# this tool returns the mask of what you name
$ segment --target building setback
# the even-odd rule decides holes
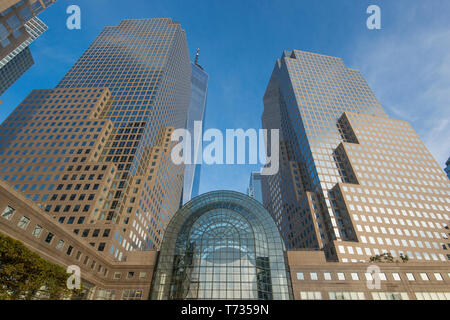
[[[307,248],[324,250],[328,261],[351,262],[362,262],[382,253],[390,253],[394,258],[406,254],[411,261],[426,262],[445,262],[450,260],[448,234],[450,192],[448,179],[409,123],[389,118],[361,75],[359,71],[347,68],[340,58],[295,50],[284,52],[281,58],[277,60],[264,97],[263,127],[267,129],[280,128],[280,169],[277,175],[266,177],[263,184],[264,204],[276,221],[288,249]]]
[[[1,179],[33,201],[64,227],[86,241],[98,251],[120,261],[125,260],[131,251],[158,248],[165,227],[180,205],[184,166],[175,166],[170,158],[171,147],[170,134],[176,128],[185,127],[191,88],[191,71],[185,34],[179,23],[168,19],[123,20],[118,27],[107,27],[73,66],[55,89],[34,90],[0,126]]]

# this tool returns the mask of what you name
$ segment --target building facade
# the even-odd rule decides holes
[[[437,262],[446,262],[450,261],[448,234],[450,192],[448,179],[409,123],[389,118],[361,75],[359,71],[347,68],[340,58],[294,50],[284,52],[281,58],[277,60],[264,97],[263,127],[267,129],[280,128],[280,169],[277,175],[266,177],[263,182],[263,194],[264,204],[276,221],[288,249],[302,248],[323,249],[329,261],[348,262],[364,262],[374,256],[389,252],[394,257],[407,256],[412,261]]]
[[[191,153],[192,164],[186,164],[185,168],[183,190],[183,204],[187,203],[190,200],[198,195],[199,191],[201,168],[201,164],[195,162],[202,162],[195,159],[201,160],[201,151],[196,155],[196,150],[202,150],[202,146],[203,142],[202,135],[204,123],[209,76],[204,70],[202,66],[198,64],[199,51],[197,51],[195,61],[191,63],[192,69],[192,74],[191,78],[192,88],[188,116],[186,125],[186,129],[190,132],[191,136],[192,154]],[[200,124],[199,128],[201,132],[194,134],[195,127],[196,122]]]
[[[4,93],[23,73],[34,64],[29,47],[32,42],[49,28],[36,16],[56,0],[20,0],[7,1],[0,1],[0,71],[3,75],[0,79],[0,95]]]
[[[3,93],[31,67],[34,63],[29,47],[27,47],[23,50],[22,50],[11,59],[4,67],[0,68],[0,95]]]
[[[2,59],[0,61],[0,68],[6,66],[10,61],[14,59],[14,57],[27,48],[29,48],[30,44],[43,34],[49,28],[39,18],[35,17],[25,22],[25,28],[29,35],[30,35],[28,39],[23,42]]]
[[[179,23],[168,19],[141,19],[137,20],[124,20],[118,27],[107,27],[78,60],[55,89],[34,90],[0,126],[1,179],[35,203],[49,216],[100,253],[121,261],[127,260],[132,251],[147,250],[159,247],[164,229],[180,205],[184,167],[174,165],[170,158],[172,144],[170,136],[174,129],[184,127],[186,120],[191,88],[191,71],[185,34]]]
[[[276,225],[268,212],[256,201],[243,194],[227,191],[218,191],[207,193],[195,198],[176,213],[169,226],[161,250],[134,251],[129,253],[126,260],[119,261],[108,255],[103,254],[65,228],[19,191],[0,181],[0,232],[22,242],[29,248],[43,257],[66,268],[74,265],[80,268],[84,292],[74,299],[104,300],[185,299],[251,299],[338,300],[450,300],[450,274],[447,262],[388,262],[357,263],[327,262],[323,250],[286,250]],[[369,268],[378,267],[378,287],[375,274]],[[105,237],[105,232],[99,232],[98,237]],[[193,241],[185,241],[189,236]]]

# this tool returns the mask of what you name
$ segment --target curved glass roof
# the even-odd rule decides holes
[[[290,294],[284,245],[279,232],[271,216],[259,202],[243,194],[232,191],[214,191],[198,196],[187,203],[174,215],[165,232],[159,255],[158,263],[152,287],[151,299],[289,299]]]

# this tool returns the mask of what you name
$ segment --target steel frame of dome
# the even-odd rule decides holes
[[[241,193],[230,191],[213,191],[194,198],[177,211],[166,228],[153,280],[150,298],[156,300],[179,299],[263,299],[286,300],[292,298],[290,280],[287,267],[286,250],[278,229],[274,221],[266,209],[257,201]]]

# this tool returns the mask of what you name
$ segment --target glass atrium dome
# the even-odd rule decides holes
[[[284,245],[279,232],[271,216],[259,202],[243,194],[232,191],[215,191],[200,195],[184,205],[174,216],[166,229],[159,255],[158,263],[152,287],[151,299],[274,299],[279,300],[290,299],[290,289]]]

